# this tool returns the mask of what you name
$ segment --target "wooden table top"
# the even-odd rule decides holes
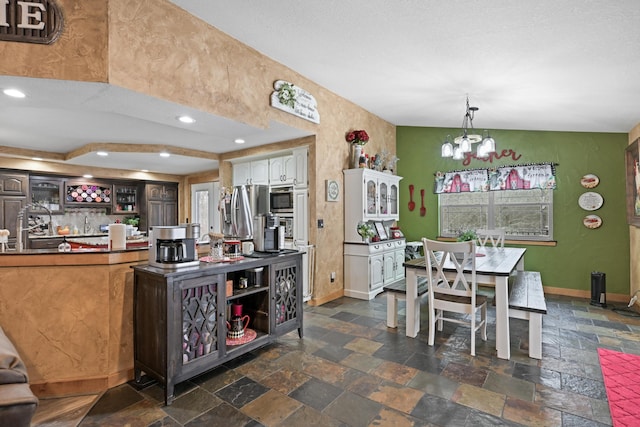
[[[476,249],[476,274],[481,274],[497,276],[509,276],[526,252],[526,248],[514,248],[510,247],[498,248],[485,247]],[[407,268],[416,269],[426,269],[426,261],[424,257],[406,261],[402,264]],[[452,264],[449,260],[444,266],[444,271],[456,271]]]

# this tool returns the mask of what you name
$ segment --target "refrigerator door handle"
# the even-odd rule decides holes
[[[238,192],[236,188],[232,191],[230,210],[231,210],[230,214],[231,222],[231,230],[232,236],[237,236],[238,212]]]

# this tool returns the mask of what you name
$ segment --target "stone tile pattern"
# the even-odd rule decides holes
[[[597,351],[601,347],[632,354],[640,354],[640,319],[590,305],[587,301],[547,295],[548,314],[543,321],[543,358],[539,361],[528,357],[527,322],[511,319],[511,361],[497,359],[495,348],[495,316],[489,307],[488,342],[478,341],[476,358],[469,355],[470,338],[465,326],[447,325],[432,347],[427,344],[427,310],[422,306],[422,330],[416,339],[406,338],[402,315],[399,329],[386,328],[386,297],[381,295],[370,301],[343,298],[318,307],[305,307],[305,337],[299,340],[295,332],[284,336],[275,343],[177,386],[176,399],[170,407],[164,406],[161,388],[155,383],[139,391],[127,383],[107,391],[80,423],[80,427],[99,426],[299,426],[611,426],[611,421]]]

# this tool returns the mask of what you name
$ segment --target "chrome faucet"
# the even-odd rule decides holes
[[[53,230],[52,215],[50,210],[45,206],[39,203],[34,203],[26,204],[19,212],[17,218],[17,224],[16,229],[17,233],[16,240],[16,251],[21,252],[24,250],[23,237],[23,232],[28,231],[40,226],[40,224],[35,224],[30,227],[24,227],[24,215],[27,210],[31,207],[38,207],[42,208],[47,212],[49,217],[48,226],[48,234],[52,235]]]

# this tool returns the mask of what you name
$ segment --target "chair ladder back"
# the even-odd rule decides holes
[[[505,231],[504,229],[477,229],[476,232],[478,244],[483,248],[489,241],[493,247],[504,247]]]
[[[429,281],[429,289],[437,293],[459,296],[470,296],[475,295],[476,290],[475,267],[475,242],[471,241],[467,242],[441,242],[423,239],[425,257],[427,258],[426,268]],[[445,273],[444,268],[446,262],[449,269],[452,264],[456,270],[456,274],[454,278],[448,278]],[[464,267],[470,262],[472,269],[471,280],[464,274]],[[458,260],[455,256],[460,253],[464,254],[462,261]]]

